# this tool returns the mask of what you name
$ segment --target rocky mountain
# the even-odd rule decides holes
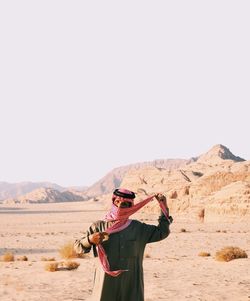
[[[250,220],[250,162],[233,155],[224,145],[216,145],[205,154],[200,156],[192,161],[187,162],[184,166],[172,170],[158,169],[154,167],[149,167],[138,170],[132,170],[128,172],[123,179],[121,186],[132,190],[137,193],[138,198],[143,198],[147,195],[153,194],[157,192],[161,192],[167,195],[170,209],[172,213],[178,216],[185,215],[192,219],[201,219],[205,221],[217,221],[240,220],[245,221]],[[144,209],[149,212],[153,212],[158,209],[158,204],[154,202]]]
[[[15,198],[19,196],[23,195],[32,191],[39,188],[50,188],[55,189],[59,191],[63,191],[66,189],[65,188],[53,183],[47,182],[36,182],[38,183],[30,182],[11,183],[5,182],[0,182],[0,200],[3,200],[9,198]]]
[[[110,207],[111,192],[118,187],[123,187],[133,190],[137,195],[137,199],[142,199],[149,195],[159,192],[164,193],[168,198],[168,203],[172,214],[176,218],[182,217],[197,221],[214,222],[223,221],[227,222],[250,221],[250,162],[232,154],[228,148],[219,144],[213,147],[206,153],[188,160],[182,159],[157,160],[150,162],[145,162],[116,168],[109,173],[92,186],[83,191],[75,190],[75,186],[66,192],[64,188],[59,186],[59,190],[52,187],[48,188],[43,187],[27,193],[20,197],[23,191],[31,189],[35,186],[44,185],[44,183],[21,183],[20,187],[15,187],[8,183],[0,182],[0,192],[4,195],[19,195],[19,197],[9,198],[3,202],[8,203],[33,203],[56,202],[81,201],[91,198],[101,201],[105,207]],[[144,212],[151,214],[159,210],[157,202],[152,202],[144,208]],[[55,184],[47,183],[46,185],[57,185]]]
[[[232,154],[228,148],[220,144],[213,146],[207,153],[206,153],[198,157],[197,162],[201,162],[199,163],[206,162],[204,163],[212,162],[213,164],[217,162],[221,162],[224,160],[231,160],[235,162],[240,162],[245,161],[244,159],[234,155],[235,154]]]
[[[39,188],[33,191],[21,196],[20,196],[16,198],[11,198],[4,200],[3,204],[12,204],[23,203],[21,204],[30,203],[42,203],[63,202],[84,201],[85,199],[81,196],[73,193],[69,191],[65,191],[61,192],[57,190],[50,188]]]
[[[160,170],[162,169],[167,170],[172,170],[183,166],[187,163],[193,160],[177,159],[160,159],[156,160],[147,162],[138,163],[120,167],[114,169],[89,188],[85,190],[86,195],[90,197],[98,196],[104,194],[111,193],[114,189],[119,187],[126,173],[132,170],[137,171],[143,168],[149,167],[153,167]]]

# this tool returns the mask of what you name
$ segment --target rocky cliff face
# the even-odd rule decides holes
[[[205,221],[210,222],[223,222],[236,221],[240,222],[245,221],[250,221],[250,186],[249,181],[241,181],[233,182],[223,187],[218,191],[209,197],[209,200],[205,207]]]
[[[81,196],[68,191],[61,192],[57,190],[49,188],[40,188],[31,192],[19,197],[15,198],[11,198],[4,200],[4,204],[10,204],[23,203],[21,204],[30,203],[41,203],[62,202],[82,201],[86,200]]]
[[[126,166],[116,168],[110,172],[105,176],[93,185],[84,191],[87,196],[92,197],[113,192],[117,188],[119,187],[126,173],[130,171],[138,171],[143,168],[152,167],[161,170],[161,169],[172,170],[180,167],[184,165],[191,160],[179,159],[163,159],[161,160],[157,160],[150,162],[145,162],[133,164]]]
[[[153,194],[157,192],[161,192],[167,195],[169,205],[171,212],[177,216],[187,215],[194,220],[214,221],[221,220],[249,220],[250,208],[248,191],[250,183],[250,162],[235,156],[225,147],[221,145],[217,145],[209,151],[192,162],[187,162],[183,167],[170,170],[158,169],[154,167],[149,167],[138,170],[130,170],[125,176],[120,187],[125,187],[136,192],[139,198],[143,198],[147,195]],[[153,203],[144,210],[151,212],[158,210],[158,203]]]

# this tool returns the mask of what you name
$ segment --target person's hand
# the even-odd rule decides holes
[[[155,193],[155,198],[159,201],[164,202],[166,205],[166,198],[163,194],[159,193],[157,193],[156,195]]]
[[[103,242],[103,241],[108,239],[109,234],[105,232],[97,232],[95,233],[94,233],[89,236],[88,237],[89,242],[92,244],[98,245],[99,244]]]
[[[157,193],[156,195],[155,193],[155,197],[156,199],[164,204],[166,208],[168,213],[169,213],[169,209],[167,205],[167,201],[166,196],[160,193]]]

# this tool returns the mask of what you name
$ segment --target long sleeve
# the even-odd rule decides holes
[[[87,231],[85,236],[77,240],[75,240],[74,245],[74,249],[77,254],[88,253],[89,253],[92,247],[88,240],[88,237],[95,232],[97,232],[96,225],[94,224],[92,224]],[[93,246],[94,248],[94,255],[95,253],[95,246]]]
[[[74,245],[74,250],[75,250],[77,254],[88,253],[90,252],[93,247],[93,252],[95,257],[99,256],[97,254],[96,246],[89,243],[88,237],[92,234],[98,232],[103,232],[112,224],[109,222],[101,221],[97,221],[91,225],[87,231],[85,236],[78,240],[75,240]]]
[[[170,226],[170,221],[162,214],[161,214],[158,219],[158,224],[157,226],[153,225],[150,225],[143,223],[143,228],[144,238],[146,242],[146,243],[150,243],[159,241],[165,239],[170,233],[169,224]]]

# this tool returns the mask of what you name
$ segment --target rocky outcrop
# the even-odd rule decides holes
[[[21,204],[28,203],[43,203],[64,202],[83,201],[86,199],[81,196],[68,191],[61,192],[57,190],[49,188],[41,188],[33,191],[22,196],[15,198],[11,198],[4,200],[4,204],[23,203]]]
[[[168,196],[168,203],[172,213],[178,216],[187,216],[194,220],[212,221],[223,220],[247,220],[250,213],[248,195],[250,180],[250,161],[246,161],[234,155],[224,146],[218,145],[205,154],[179,168],[172,170],[161,170],[151,167],[129,171],[124,178],[120,186],[136,191],[138,198],[142,199],[147,195],[153,194],[160,191]],[[157,211],[158,207],[157,203],[153,203],[144,210],[149,213]]]
[[[191,162],[190,160],[180,159],[160,159],[149,162],[138,163],[120,167],[114,169],[101,179],[93,185],[87,189],[86,189],[85,193],[87,196],[92,197],[104,194],[111,193],[115,189],[119,187],[126,173],[130,171],[138,171],[144,168],[154,168],[157,170],[173,170],[180,167],[185,165],[186,163]]]
[[[15,198],[30,192],[36,189],[43,188],[50,188],[55,189],[59,191],[63,191],[66,189],[65,188],[53,183],[47,182],[36,182],[38,183],[30,182],[11,183],[5,182],[0,182],[0,200],[3,200],[9,198]]]
[[[223,188],[212,195],[209,200],[205,206],[205,211],[204,215],[205,221],[210,222],[225,222],[231,221],[246,222],[250,222],[250,182],[237,181],[239,182],[233,182]]]

